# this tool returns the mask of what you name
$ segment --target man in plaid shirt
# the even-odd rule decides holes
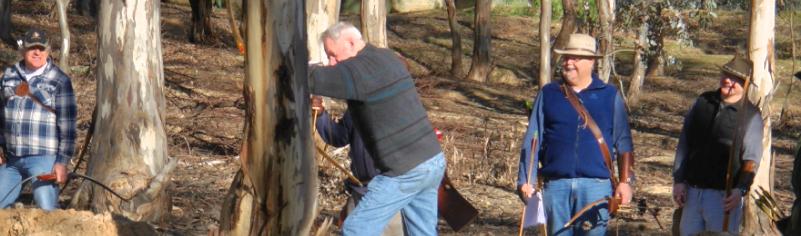
[[[4,149],[0,158],[0,208],[8,208],[19,195],[21,188],[18,183],[28,177],[52,173],[56,175],[56,183],[48,181],[40,181],[34,178],[32,183],[34,199],[39,207],[47,211],[57,208],[58,192],[57,183],[63,183],[67,177],[67,165],[74,152],[76,132],[76,102],[70,78],[49,59],[50,46],[45,33],[39,30],[29,30],[22,40],[21,53],[24,59],[18,63],[6,69],[0,82],[0,102],[3,112],[2,120],[3,134],[0,138],[0,146]]]

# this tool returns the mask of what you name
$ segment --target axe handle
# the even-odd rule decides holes
[[[318,146],[314,145],[318,153],[326,160],[330,162],[338,169],[347,175],[348,179],[355,183],[360,187],[364,186],[362,182],[352,174],[349,170],[342,166],[335,160],[331,157],[323,150]]]

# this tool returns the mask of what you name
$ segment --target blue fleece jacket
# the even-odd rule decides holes
[[[549,83],[543,87],[536,97],[528,128],[523,141],[523,147],[520,154],[520,160],[518,180],[518,186],[526,183],[529,164],[532,160],[542,165],[538,170],[541,176],[550,179],[573,178],[609,178],[609,172],[605,165],[603,156],[593,135],[588,127],[582,127],[583,123],[575,109],[571,105],[560,89],[561,81]],[[605,83],[594,75],[591,84],[585,89],[577,93],[578,97],[598,125],[614,157],[618,154],[632,152],[633,148],[627,113],[622,97],[616,88]],[[530,178],[532,183],[536,182],[537,171],[532,171]],[[533,137],[537,138],[536,146],[532,149],[532,141]],[[532,150],[537,150],[536,155],[531,157]]]

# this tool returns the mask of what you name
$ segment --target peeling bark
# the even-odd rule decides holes
[[[165,108],[160,19],[160,2],[155,0],[143,1],[103,1],[100,10],[98,24],[97,109],[96,128],[93,135],[92,156],[87,168],[87,174],[105,183],[123,196],[134,196],[130,203],[124,203],[101,188],[83,184],[81,190],[88,189],[90,194],[83,205],[88,205],[94,212],[110,212],[122,215],[137,221],[159,221],[169,214],[171,206],[169,194],[165,191],[169,183],[171,172],[177,160],[167,157],[167,144],[162,115]]]
[[[242,176],[231,185],[231,192],[221,209],[233,209],[222,214],[220,233],[224,235],[308,235],[316,214],[317,182],[317,171],[312,151],[311,129],[307,75],[308,60],[305,23],[305,1],[285,0],[250,0],[246,9],[246,75],[244,94],[247,104],[246,113],[247,117],[243,153],[240,157]]]
[[[751,190],[762,188],[773,194],[773,157],[771,149],[771,112],[770,104],[774,83],[775,61],[774,49],[775,31],[775,0],[751,0],[751,9],[748,48],[748,56],[754,63],[752,79],[756,88],[755,93],[750,94],[749,99],[760,107],[764,121],[763,132],[763,153]],[[742,228],[741,235],[780,235],[775,225],[764,212],[760,211],[754,200],[755,191],[749,191],[744,204]]]
[[[339,12],[340,0],[306,0],[307,27],[308,37],[308,48],[310,56],[310,61],[319,62],[326,64],[329,62],[320,38],[323,32],[329,27],[337,22],[339,17]]]
[[[361,26],[362,32],[366,41],[375,46],[383,48],[387,48],[388,46],[386,28],[387,27],[386,22],[386,0],[361,0]]]

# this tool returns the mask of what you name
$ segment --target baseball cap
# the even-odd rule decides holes
[[[22,40],[23,44],[22,43],[22,47],[27,49],[27,48],[35,46],[41,46],[45,48],[49,48],[49,41],[45,32],[38,29],[32,29],[25,33],[25,34]]]

